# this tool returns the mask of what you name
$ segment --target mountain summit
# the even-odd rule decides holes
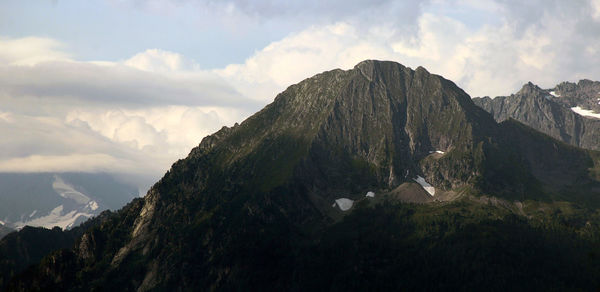
[[[460,264],[442,264],[458,243],[468,245],[467,250],[476,250],[487,223],[494,230],[516,230],[517,248],[524,244],[540,244],[535,256],[550,246],[531,228],[512,213],[527,201],[581,203],[596,207],[599,201],[598,154],[567,146],[512,120],[498,125],[491,115],[475,105],[467,94],[453,83],[420,67],[414,70],[397,63],[367,60],[346,71],[336,70],[321,73],[289,87],[259,112],[231,128],[226,127],[207,137],[184,159],[177,161],[161,180],[154,185],[143,200],[137,200],[84,234],[72,249],[53,253],[39,265],[13,280],[12,289],[119,289],[123,290],[182,289],[230,290],[247,289],[286,290],[365,288],[418,287],[423,275],[435,275],[438,283],[423,283],[422,287],[462,287],[447,274]],[[484,249],[483,256],[474,255],[469,267],[483,274],[473,285],[498,274],[499,261],[506,258],[503,251],[493,254]],[[553,285],[564,278],[518,269],[503,271],[505,279],[512,280],[524,274],[554,280]],[[557,259],[551,266],[560,265],[576,269],[588,263],[575,256]],[[482,210],[479,204],[482,200],[503,208]],[[437,262],[430,273],[425,271],[427,262]],[[487,216],[482,226],[473,222],[479,216]],[[509,235],[497,244],[508,244],[513,238]],[[439,212],[454,223],[439,221]],[[464,234],[458,231],[459,225],[471,231]],[[477,240],[458,240],[467,234]],[[432,203],[424,205],[405,204],[401,202]],[[569,251],[573,244],[560,242]]]

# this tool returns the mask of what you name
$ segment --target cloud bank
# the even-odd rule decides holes
[[[248,23],[263,22],[297,29],[257,50],[243,62],[214,69],[203,69],[193,60],[176,52],[152,48],[118,61],[95,60],[79,61],[69,53],[67,45],[50,38],[33,37],[19,38],[0,38],[0,135],[10,138],[0,140],[0,171],[11,172],[60,171],[117,172],[157,178],[176,160],[183,157],[205,136],[224,126],[240,121],[266,104],[288,86],[320,72],[337,68],[348,69],[364,59],[392,60],[414,68],[422,66],[455,82],[472,96],[505,95],[516,92],[527,80],[548,88],[562,81],[575,81],[582,78],[598,79],[600,69],[600,1],[517,1],[513,0],[351,1],[323,1],[288,2],[266,1],[135,1],[141,8],[159,11],[177,9],[181,3],[221,15],[231,15],[230,25],[242,27]]]
[[[175,53],[151,49],[119,62],[77,61],[69,58],[67,54],[57,49],[63,45],[52,39],[27,38],[14,40],[4,39],[0,49],[0,97],[0,136],[9,138],[0,140],[0,172],[62,172],[73,171],[118,173],[155,179],[161,176],[174,161],[185,156],[205,136],[225,125],[231,125],[261,107],[260,103],[242,95],[215,73],[198,69],[192,62]],[[19,52],[22,46],[30,46],[29,51]]]

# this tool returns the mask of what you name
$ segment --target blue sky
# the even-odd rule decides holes
[[[128,58],[137,53],[149,48],[160,48],[164,50],[177,52],[194,59],[202,66],[209,69],[243,61],[255,51],[265,46],[273,40],[281,38],[287,34],[285,24],[272,25],[270,21],[253,20],[249,19],[242,24],[232,19],[223,11],[214,12],[190,3],[163,4],[160,8],[153,8],[151,4],[135,3],[122,3],[99,0],[82,1],[64,0],[58,1],[8,0],[3,2],[0,12],[0,35],[15,38],[26,36],[41,36],[56,39],[66,44],[66,50],[79,60],[107,60],[116,61]]]
[[[26,0],[7,0],[2,3],[3,8],[0,12],[0,35],[13,38],[28,36],[48,37],[66,43],[66,50],[77,60],[103,60],[116,61],[126,59],[151,47],[179,53],[196,61],[202,68],[211,69],[242,62],[256,51],[285,36],[311,26],[344,21],[380,21],[375,15],[368,17],[361,12],[374,8],[391,6],[388,1],[352,1],[334,1],[330,4],[319,5],[319,1],[303,1],[289,2],[285,5],[276,5],[268,1],[256,1],[258,7],[252,7],[252,0],[241,6],[246,1],[123,1],[91,0],[87,1],[65,0],[44,1]],[[449,3],[440,3],[436,5],[423,5],[426,11],[459,19],[468,26],[477,27],[487,22],[496,20],[483,10],[468,6],[459,6]],[[346,11],[331,11],[333,5],[346,6]],[[403,1],[417,6],[420,1]],[[407,17],[399,11],[398,17]]]
[[[561,1],[557,0],[328,0],[281,1],[265,0],[89,0],[5,0],[0,3],[0,137],[11,137],[0,142],[0,172],[79,171],[121,173],[155,179],[161,176],[175,160],[184,157],[205,136],[226,125],[233,125],[263,107],[288,86],[320,72],[337,68],[348,69],[364,59],[383,59],[396,61],[413,68],[422,66],[455,82],[472,96],[510,95],[529,81],[548,89],[563,81],[576,81],[583,78],[600,80],[600,0]]]

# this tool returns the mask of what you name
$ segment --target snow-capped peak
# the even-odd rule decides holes
[[[63,229],[67,229],[73,227],[75,223],[79,221],[84,220],[93,216],[91,213],[79,212],[77,210],[73,210],[66,212],[63,205],[59,205],[51,211],[48,215],[41,217],[36,218],[32,220],[24,222],[23,221],[13,223],[19,230],[26,225],[35,226],[42,226],[47,228],[51,228],[57,226]]]

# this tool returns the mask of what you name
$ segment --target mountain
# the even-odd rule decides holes
[[[56,250],[12,279],[8,287],[14,291],[43,290],[271,290],[504,290],[561,289],[592,290],[599,287],[600,255],[600,153],[569,146],[513,120],[498,124],[490,114],[475,105],[469,96],[455,84],[420,67],[414,70],[397,63],[367,60],[348,70],[327,71],[291,86],[277,96],[273,102],[247,120],[206,137],[186,158],[176,162],[142,199],[135,200],[108,220],[91,225],[69,249]]]
[[[111,175],[100,173],[0,173],[0,220],[7,228],[20,229],[26,225],[50,228],[57,226],[64,229],[73,227],[107,209],[117,210],[137,196],[138,189],[129,184],[116,181]]]
[[[77,226],[67,230],[62,230],[59,226],[49,229],[42,227],[35,227],[25,226],[17,232],[10,233],[0,241],[0,290],[3,291],[7,288],[8,282],[13,276],[23,271],[29,266],[40,262],[44,256],[55,250],[71,248],[77,239],[83,235],[89,229],[109,221],[117,216],[118,212],[112,212],[108,210]],[[122,212],[127,209],[123,209]]]
[[[587,149],[600,150],[600,115],[595,113],[600,113],[600,82],[594,82],[587,80],[582,80],[576,83],[563,82],[552,89],[544,90],[531,83],[525,84],[521,90],[515,94],[508,96],[502,96],[491,99],[487,97],[472,99],[476,104],[492,114],[496,120],[500,122],[512,118],[517,120],[537,130],[569,144]]]

